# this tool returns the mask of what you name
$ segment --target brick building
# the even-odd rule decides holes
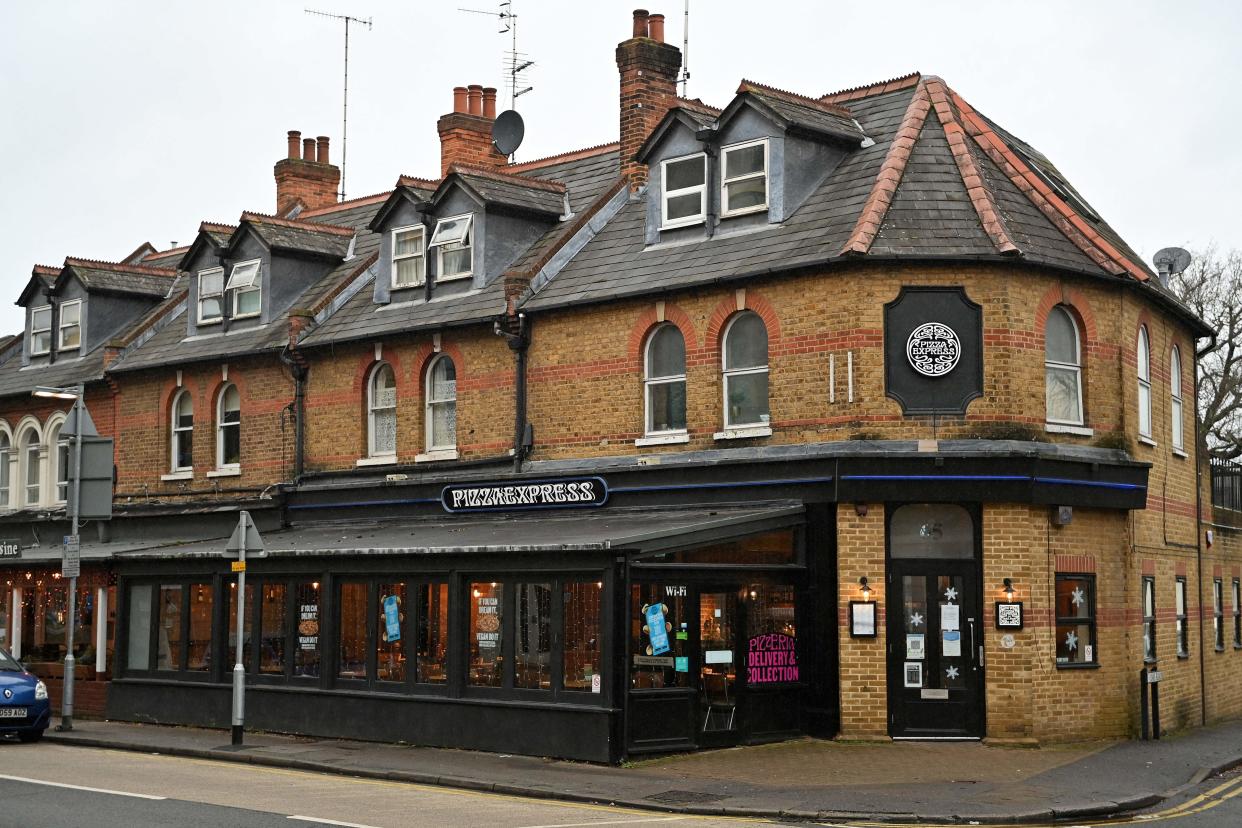
[[[226,725],[237,588],[223,544],[245,508],[265,534],[265,556],[249,564],[241,658],[249,676],[248,722],[261,728],[617,761],[628,754],[816,734],[849,738],[978,738],[1025,744],[1138,734],[1140,671],[1158,669],[1165,729],[1242,715],[1237,470],[1203,463],[1193,419],[1197,354],[1212,335],[1039,152],[978,112],[939,78],[917,74],[828,95],[798,95],[746,80],[723,109],[676,96],[679,50],[663,41],[663,17],[639,11],[618,50],[619,142],[513,164],[492,147],[495,90],[460,86],[437,125],[443,154],[438,178],[399,177],[391,191],[338,204],[327,140],[293,133],[276,168],[276,214],[244,212],[235,224],[203,223],[190,247],[161,252],[145,245],[119,264],[71,258],[58,268],[36,267],[22,296],[28,327],[0,353],[0,484],[20,558],[4,559],[6,639],[27,660],[63,657],[65,595],[54,538],[64,533],[63,410],[30,397],[34,385],[81,386],[96,426],[116,442],[114,519],[85,527],[77,624],[85,679],[100,679],[99,710],[117,718]]]

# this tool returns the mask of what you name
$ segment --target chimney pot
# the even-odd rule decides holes
[[[453,112],[458,113],[467,113],[467,98],[468,92],[467,87],[459,86],[453,88]]]
[[[659,43],[664,43],[664,28],[665,18],[663,14],[653,14],[649,16],[649,37]]]
[[[302,160],[313,162],[315,159],[315,149],[316,143],[314,138],[308,138],[303,138],[303,145]]]
[[[301,138],[301,133],[297,130],[290,130],[287,134],[288,146],[287,157],[291,159],[299,159],[299,146]]]
[[[317,136],[317,163],[324,164],[329,164],[329,136]]]
[[[469,114],[476,115],[482,115],[482,86],[477,84],[473,84],[468,86],[468,98]]]
[[[496,116],[496,108],[497,88],[484,87],[482,91],[482,113],[485,118],[494,120]]]
[[[633,37],[637,38],[644,37],[648,37],[649,15],[647,9],[636,9],[633,13]]]

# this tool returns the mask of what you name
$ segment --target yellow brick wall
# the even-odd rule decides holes
[[[888,732],[886,653],[887,645],[885,605],[885,512],[883,503],[867,504],[867,516],[859,516],[855,504],[838,504],[837,514],[838,616],[841,737],[847,739],[887,738]],[[877,638],[855,638],[850,636],[848,614],[850,601],[862,600],[859,579],[867,576],[872,590],[870,599],[877,602]]]

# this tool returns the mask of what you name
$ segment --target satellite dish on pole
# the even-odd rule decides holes
[[[512,155],[520,145],[524,136],[524,123],[522,118],[516,110],[506,110],[497,116],[492,129],[492,142],[497,151],[506,156]]]
[[[1167,285],[1168,279],[1181,273],[1188,268],[1192,260],[1191,254],[1184,249],[1176,247],[1169,247],[1160,250],[1153,256],[1153,262],[1160,276],[1161,282]]]

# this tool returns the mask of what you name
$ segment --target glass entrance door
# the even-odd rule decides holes
[[[738,727],[738,669],[740,662],[737,649],[739,618],[736,592],[712,592],[704,591],[699,593],[699,650],[700,687],[699,704],[700,708],[699,729],[704,743],[730,742],[735,740]]]
[[[982,621],[974,561],[918,560],[892,560],[888,611],[890,731],[895,738],[982,737]]]

